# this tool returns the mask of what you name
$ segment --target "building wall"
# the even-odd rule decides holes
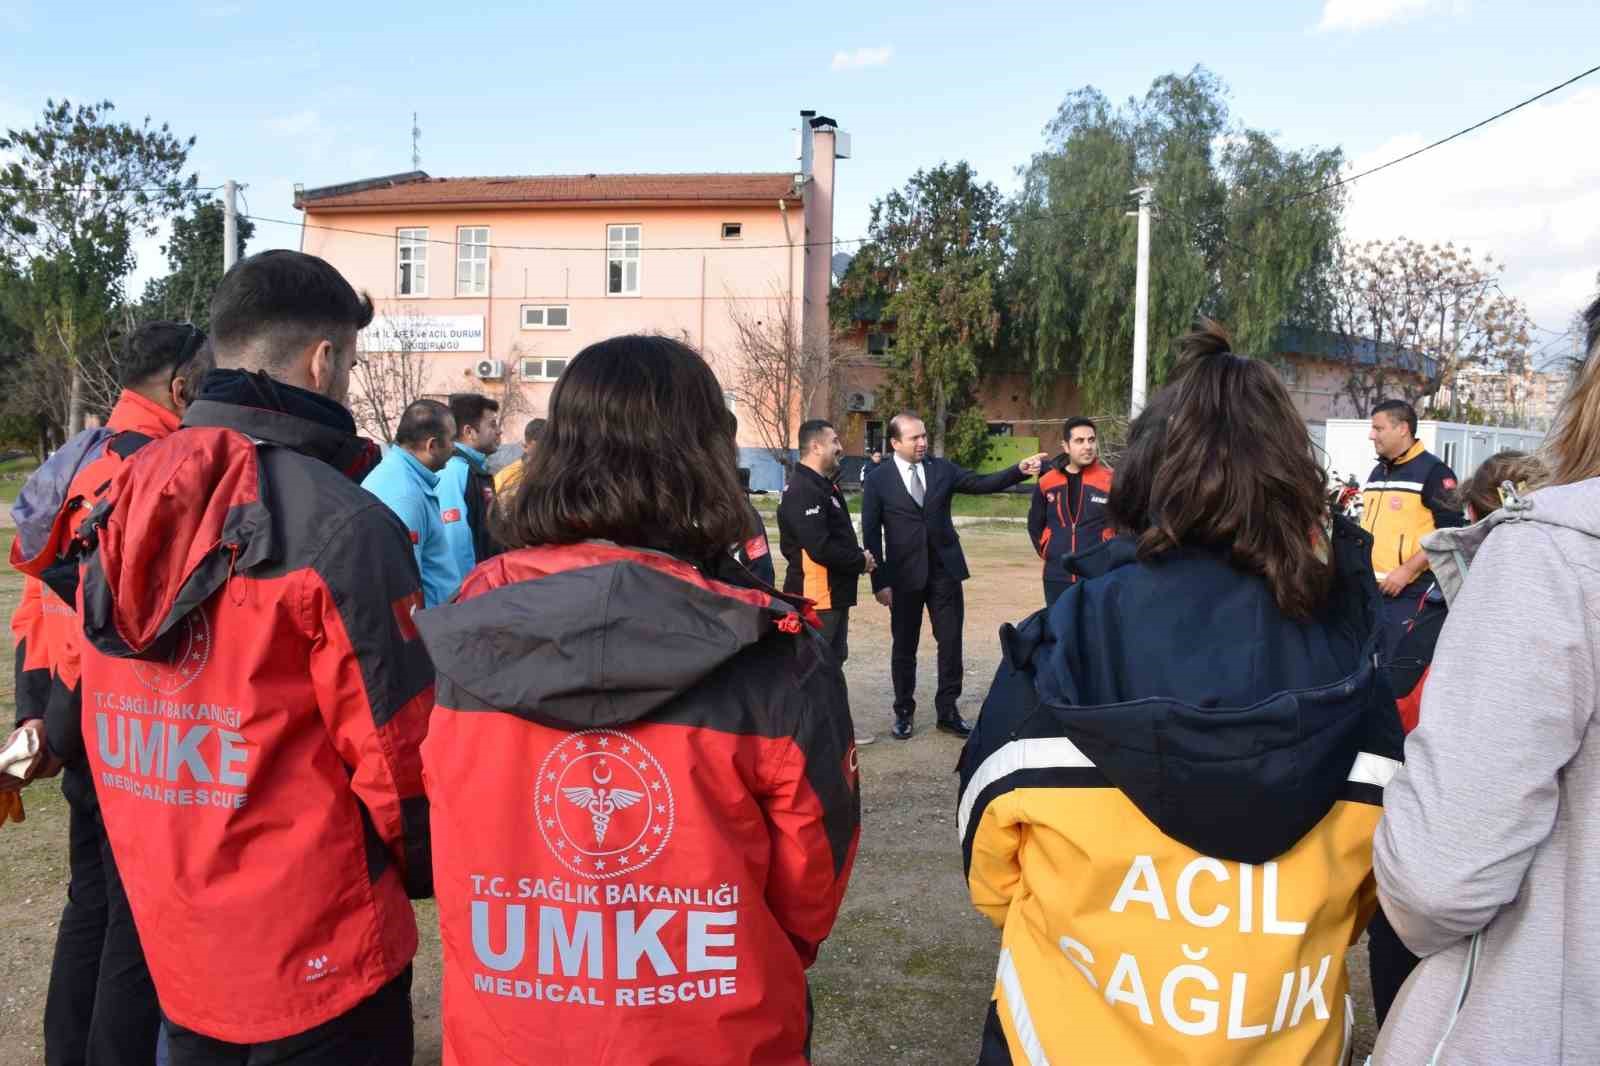
[[[771,206],[455,210],[353,213],[308,211],[303,249],[329,260],[358,288],[370,293],[380,316],[483,315],[484,336],[476,351],[426,353],[429,392],[481,391],[503,400],[513,391],[518,424],[507,426],[508,437],[520,433],[520,419],[546,414],[553,382],[523,380],[520,371],[523,357],[569,358],[593,342],[624,333],[659,332],[683,339],[706,355],[726,387],[731,381],[736,355],[732,308],[762,317],[790,300],[794,323],[803,317],[804,225],[799,208],[791,205],[786,218],[775,202]],[[401,228],[427,228],[430,241],[455,241],[457,226],[490,227],[489,297],[456,297],[456,249],[449,244],[429,243],[427,296],[399,296],[395,231]],[[641,225],[640,295],[615,297],[606,293],[607,224]],[[564,304],[570,309],[567,329],[522,329],[520,308],[525,304]],[[484,357],[503,359],[508,371],[503,381],[480,382],[473,369]],[[760,445],[754,429],[741,423],[740,444],[746,454]],[[723,222],[742,223],[740,239],[721,239]],[[382,234],[378,238],[335,230]]]

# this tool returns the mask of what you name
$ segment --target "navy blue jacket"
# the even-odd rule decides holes
[[[971,576],[951,516],[952,494],[995,494],[1028,479],[1017,465],[986,476],[973,473],[947,460],[929,456],[923,460],[924,502],[920,508],[910,496],[894,458],[888,458],[865,479],[861,515],[863,545],[879,562],[871,577],[874,593],[885,588],[919,590],[928,585],[931,552],[936,552],[944,572],[960,581]]]

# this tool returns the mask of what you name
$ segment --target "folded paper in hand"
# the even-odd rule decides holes
[[[39,752],[39,741],[37,731],[29,729],[22,729],[15,732],[10,740],[0,752],[0,774],[6,774],[19,779],[25,778]]]

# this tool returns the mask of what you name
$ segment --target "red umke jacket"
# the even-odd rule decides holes
[[[78,684],[81,635],[75,612],[78,565],[73,542],[76,528],[96,506],[125,462],[144,444],[174,432],[180,423],[177,414],[134,392],[123,391],[104,426],[83,431],[61,447],[25,484],[12,511],[17,530],[10,552],[11,565],[26,576],[22,597],[11,621],[16,657],[16,719],[44,718],[48,745],[56,757],[73,763],[83,760]]]
[[[416,928],[408,895],[429,892],[426,810],[419,750],[433,702],[432,669],[410,619],[423,600],[409,538],[396,517],[346,475],[362,446],[352,433],[309,417],[204,400],[189,409],[184,428],[139,450],[119,474],[93,518],[78,594],[83,627],[82,717],[89,762],[106,826],[164,1015],[183,1027],[223,1041],[254,1044],[302,1033],[353,1008],[405,969],[416,951]]]
[[[856,757],[843,675],[816,635],[783,599],[709,580],[684,562],[659,554],[593,542],[516,551],[482,564],[468,577],[454,604],[418,613],[417,623],[438,670],[438,701],[422,756],[432,815],[436,883],[444,954],[444,1062],[449,1066],[702,1066],[713,1063],[792,1066],[808,1061],[810,1019],[805,973],[838,913],[856,849],[860,816]]]
[[[1028,523],[1030,537],[1043,562],[1043,579],[1051,581],[1075,581],[1076,577],[1067,568],[1066,561],[1074,555],[1097,546],[1114,535],[1107,508],[1113,477],[1113,470],[1098,460],[1084,469],[1078,486],[1074,489],[1071,484],[1064,457],[1060,457],[1040,479],[1032,498]]]

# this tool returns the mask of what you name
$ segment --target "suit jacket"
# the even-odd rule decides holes
[[[966,580],[970,575],[951,516],[952,494],[990,494],[1000,492],[1027,479],[1018,466],[987,475],[978,475],[942,458],[927,457],[922,464],[925,483],[923,506],[918,507],[905,485],[897,462],[887,459],[865,479],[861,516],[864,546],[880,561],[871,576],[874,593],[885,588],[915,590],[928,586],[931,551],[936,551],[944,571],[959,580]]]

